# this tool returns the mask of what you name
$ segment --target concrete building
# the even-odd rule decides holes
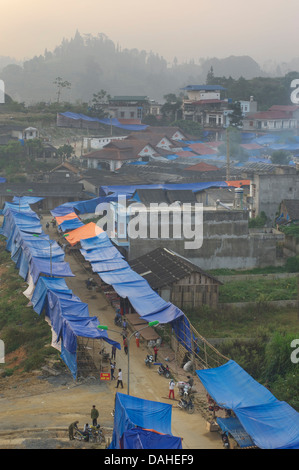
[[[281,260],[277,256],[277,242],[284,239],[284,235],[277,233],[251,232],[248,227],[249,215],[248,211],[210,208],[204,208],[203,212],[202,227],[196,226],[196,208],[192,209],[191,218],[192,227],[202,231],[202,244],[198,249],[195,243],[188,246],[187,242],[192,238],[185,235],[184,230],[179,233],[176,229],[179,225],[183,226],[183,210],[180,221],[170,211],[168,224],[169,230],[166,237],[162,230],[165,226],[165,219],[163,219],[162,212],[154,215],[155,223],[151,218],[153,213],[151,208],[145,206],[139,210],[141,233],[133,236],[127,229],[132,219],[130,210],[118,212],[115,204],[115,233],[113,241],[122,251],[129,261],[137,257],[142,256],[158,248],[165,247],[188,259],[193,263],[205,270],[224,268],[242,269],[275,265],[281,265]],[[198,233],[193,232],[194,240]]]
[[[228,124],[229,115],[231,112],[228,105],[228,101],[220,96],[225,92],[225,88],[219,85],[189,85],[182,89],[187,93],[188,99],[183,100],[182,106],[183,120],[189,120],[200,123],[203,127],[212,128],[222,128]]]
[[[294,167],[286,166],[277,167],[271,172],[259,172],[247,173],[247,175],[250,180],[250,192],[249,209],[251,217],[255,217],[263,211],[269,219],[271,225],[273,223],[278,214],[280,204],[283,199],[299,199],[299,176]]]

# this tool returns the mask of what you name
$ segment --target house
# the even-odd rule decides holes
[[[117,119],[121,122],[126,122],[130,121],[131,124],[133,119],[135,123],[141,123],[143,117],[147,112],[149,105],[149,98],[146,96],[115,96],[109,99],[108,111],[113,117]]]
[[[299,114],[299,106],[294,105],[292,106],[281,106],[275,105],[270,108],[266,111],[262,111],[255,113],[250,113],[244,117],[243,122],[243,131],[252,131],[275,132],[286,130],[293,130],[298,128]]]
[[[149,284],[165,301],[170,302],[180,308],[184,309],[197,308],[203,305],[207,305],[212,308],[216,308],[218,303],[219,287],[222,283],[213,276],[204,271],[198,266],[194,265],[191,261],[164,247],[160,247],[136,259],[129,261],[131,268],[146,280]]]
[[[49,211],[64,203],[82,200],[86,200],[86,195],[83,191],[83,185],[80,183],[70,183],[64,185],[60,183],[26,182],[28,183],[4,183],[0,185],[0,207],[2,207],[6,201],[11,202],[14,196],[17,197],[25,196],[40,197],[45,198],[37,204],[41,210]]]
[[[253,96],[250,96],[250,101],[242,100],[239,101],[241,110],[243,117],[244,117],[250,113],[256,113],[257,111],[257,103],[254,99]]]
[[[145,131],[147,134],[149,133],[161,135],[163,137],[165,136],[172,141],[181,141],[188,140],[188,136],[178,127],[172,126],[148,126]],[[135,135],[139,134],[139,132],[133,132],[129,135]]]
[[[165,204],[169,205],[175,202],[184,203],[193,203],[197,202],[193,191],[189,190],[178,190],[156,189],[136,189],[130,201],[138,202],[147,206],[151,204]]]
[[[228,106],[228,100],[221,98],[226,89],[219,85],[188,85],[182,89],[187,94],[187,98],[184,99],[182,105],[183,119],[198,122],[204,127],[209,128],[222,128],[228,124],[228,119],[227,117],[231,111]]]
[[[244,172],[250,180],[250,204],[249,208],[251,217],[255,217],[262,212],[264,212],[270,221],[274,221],[277,215],[281,201],[285,199],[290,200],[290,199],[294,200],[299,198],[299,177],[297,174],[296,168],[289,166],[282,166],[266,164],[260,167],[260,170],[257,165],[253,166],[251,171],[250,166],[243,168]]]

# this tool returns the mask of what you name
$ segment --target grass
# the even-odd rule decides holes
[[[298,278],[296,276],[286,279],[276,279],[269,280],[265,279],[249,280],[241,280],[228,282],[219,287],[219,302],[222,303],[247,302],[263,302],[281,300],[296,300],[298,295]]]
[[[12,373],[24,371],[28,372],[31,370],[40,368],[45,362],[46,358],[53,355],[58,359],[59,355],[58,351],[50,346],[51,342],[51,331],[48,325],[43,318],[34,312],[32,307],[27,306],[28,300],[22,293],[28,286],[20,276],[5,247],[4,237],[0,237],[0,267],[1,271],[0,290],[1,299],[0,308],[0,338],[4,341],[5,347],[5,357],[11,358],[11,363],[14,363],[14,359],[22,348],[24,352],[21,359],[16,366],[12,366],[8,360],[5,364],[0,364],[0,368],[5,370],[3,375],[11,375]]]

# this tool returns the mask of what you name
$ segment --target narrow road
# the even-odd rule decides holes
[[[59,377],[48,381],[37,376],[27,385],[21,382],[10,387],[9,393],[4,393],[0,388],[0,431],[31,428],[50,428],[59,427],[66,430],[70,423],[77,419],[82,427],[84,423],[90,422],[90,412],[92,405],[96,405],[100,413],[99,423],[108,428],[113,429],[113,420],[111,413],[114,407],[115,392],[127,393],[128,367],[128,359],[123,350],[116,352],[116,365],[123,370],[124,390],[115,388],[115,381],[107,382],[100,381],[97,377],[81,384],[73,381],[70,375],[61,383]],[[143,342],[138,349],[133,337],[130,343],[130,394],[140,398],[172,404],[172,435],[183,437],[183,449],[223,449],[219,433],[211,433],[206,430],[206,422],[197,411],[191,416],[177,407],[177,402],[168,398],[168,380],[158,375],[156,367],[149,369],[145,366],[144,359],[148,351],[147,347]],[[101,323],[113,329],[118,329],[114,324],[115,311],[102,293],[87,290],[85,283],[88,275],[83,266],[71,255],[65,254],[75,278],[66,278],[66,283],[76,296],[88,304],[90,315],[98,317]],[[110,331],[109,337],[121,343],[121,335]],[[48,232],[52,239],[57,238],[57,231],[51,227]],[[159,352],[161,360],[164,360],[163,345]],[[44,217],[43,225],[52,217]],[[110,353],[110,344],[105,349]],[[176,398],[179,392],[175,389]],[[8,387],[10,382],[9,377],[7,381]]]

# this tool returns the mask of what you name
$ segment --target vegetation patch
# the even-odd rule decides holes
[[[51,331],[44,319],[33,311],[32,307],[28,307],[28,300],[22,293],[28,286],[20,276],[11,259],[9,254],[5,249],[5,242],[3,236],[0,239],[0,262],[1,270],[0,293],[1,297],[0,310],[0,338],[4,341],[5,347],[5,364],[0,364],[0,370],[4,370],[3,375],[11,375],[16,372],[29,371],[40,368],[44,364],[46,359],[50,356],[59,358],[59,352],[50,346],[51,342]]]
[[[241,312],[237,309],[212,310],[207,307],[185,312],[192,324],[203,337],[216,339],[216,347],[221,353],[235,361],[258,382],[268,387],[277,399],[285,401],[299,411],[299,363],[295,364],[291,361],[291,354],[293,350],[291,346],[292,341],[299,338],[298,313],[297,309],[276,309],[268,307],[266,303],[260,309],[251,306]]]

